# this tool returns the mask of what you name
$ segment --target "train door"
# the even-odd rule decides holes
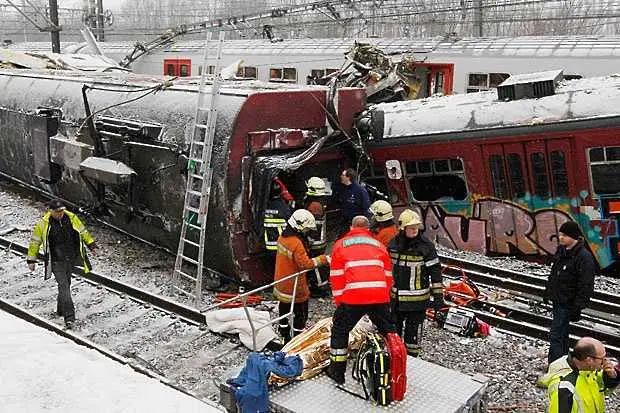
[[[168,76],[181,77],[187,77],[191,76],[191,59],[183,59],[174,58],[170,59],[164,59],[163,70],[163,74]]]

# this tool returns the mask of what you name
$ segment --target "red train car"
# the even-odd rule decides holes
[[[499,100],[497,91],[377,105],[364,115],[358,124],[365,132],[368,150],[374,161],[374,172],[369,180],[389,193],[392,203],[397,206],[416,205],[424,219],[427,236],[442,245],[489,254],[512,254],[538,257],[553,254],[557,247],[557,230],[565,221],[574,220],[580,224],[590,247],[607,273],[618,276],[620,200],[620,76],[557,82],[559,73],[544,73],[556,86],[549,96],[519,100]],[[534,85],[541,82],[533,81],[525,84]]]

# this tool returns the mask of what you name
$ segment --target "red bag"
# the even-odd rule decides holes
[[[407,382],[407,366],[406,368],[407,355],[406,348],[402,338],[395,333],[388,333],[385,340],[390,359],[390,378],[392,393],[392,399],[395,401],[403,400],[406,392]]]

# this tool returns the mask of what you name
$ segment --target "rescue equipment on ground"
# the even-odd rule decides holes
[[[330,364],[330,343],[332,322],[332,318],[328,317],[320,320],[311,327],[305,330],[300,334],[291,339],[281,350],[289,355],[297,355],[301,357],[303,361],[304,369],[301,375],[295,380],[304,380],[315,376],[323,371]],[[374,330],[374,326],[367,317],[363,317],[353,329],[349,335],[348,347],[350,351],[356,350],[364,340],[367,334]],[[270,379],[270,384],[281,386],[289,382],[291,379],[273,375]]]
[[[395,401],[400,401],[404,399],[407,387],[407,351],[403,340],[397,333],[387,333],[385,339],[386,344],[390,359],[390,382],[392,393],[392,399]]]
[[[214,303],[215,304],[221,303],[232,298],[239,296],[239,294],[233,293],[217,293],[215,298]],[[253,305],[260,304],[263,299],[261,296],[255,295],[248,295],[246,298],[246,305]],[[242,307],[243,305],[242,299],[237,300],[239,301],[234,301],[226,303],[220,306],[220,308],[233,308]]]
[[[453,307],[448,310],[443,323],[443,328],[454,333],[464,336],[470,337],[474,335],[476,328],[476,317],[474,313],[465,309]]]
[[[368,335],[361,345],[354,363],[352,373],[352,377],[356,380],[361,383],[366,400],[371,398],[380,406],[388,406],[392,401],[390,358],[386,342],[382,335],[377,333],[373,333]]]

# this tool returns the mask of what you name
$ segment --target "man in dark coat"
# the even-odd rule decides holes
[[[559,229],[559,245],[556,253],[553,258],[551,273],[546,284],[544,300],[547,304],[550,300],[553,305],[552,313],[553,317],[550,330],[550,346],[547,360],[549,364],[568,353],[569,347],[569,321],[579,321],[583,309],[587,306],[594,290],[594,279],[599,270],[596,260],[585,244],[581,231],[577,223],[570,221],[563,224]]]
[[[342,171],[340,178],[341,187],[339,191],[336,195],[336,200],[340,210],[340,215],[341,219],[339,233],[339,238],[348,232],[353,218],[357,216],[364,216],[370,220],[370,199],[367,190],[362,186],[356,182],[357,174],[354,169],[349,168]]]

